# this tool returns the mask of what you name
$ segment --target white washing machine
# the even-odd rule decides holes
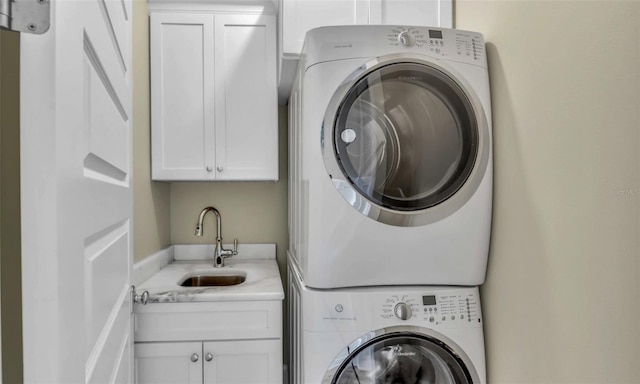
[[[305,287],[296,268],[290,262],[289,267],[290,370],[291,384],[457,384],[486,384],[483,328],[478,287],[399,287],[316,290]]]
[[[297,77],[290,99],[290,250],[300,267],[307,286],[318,288],[391,285],[481,285],[485,277],[490,235],[492,200],[492,147],[489,81],[483,36],[475,32],[438,28],[389,26],[340,26],[318,28],[307,33]]]

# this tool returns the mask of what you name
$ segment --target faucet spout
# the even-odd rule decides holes
[[[224,258],[234,256],[232,255],[237,255],[237,239],[234,240],[234,249],[232,250],[224,249],[222,245],[222,229],[221,216],[219,212],[216,208],[210,206],[204,208],[199,215],[195,231],[195,236],[202,236],[204,226],[203,222],[205,217],[208,212],[213,212],[216,217],[216,222],[217,228],[214,253],[214,262],[213,267],[220,268],[224,266]]]

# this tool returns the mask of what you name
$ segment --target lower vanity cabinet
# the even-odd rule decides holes
[[[135,343],[135,360],[136,378],[135,382],[139,384],[145,383],[168,384],[178,383],[193,384],[203,384],[202,349],[202,342],[168,342],[166,343]]]
[[[204,370],[204,383],[229,383],[238,384],[245,383],[249,384],[274,383],[282,383],[282,367],[281,342],[272,340],[253,340],[249,341],[203,342]]]
[[[174,384],[178,383],[201,384],[281,384],[283,376],[282,311],[281,300],[267,301],[252,301],[184,303],[161,303],[135,307],[135,375],[137,384]]]
[[[280,340],[248,340],[246,341],[175,342],[145,343],[137,343],[135,348],[136,362],[136,383],[141,384],[145,383],[172,384],[178,383],[199,384],[249,384],[282,383],[282,357]]]

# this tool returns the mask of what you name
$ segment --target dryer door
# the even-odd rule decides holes
[[[477,188],[485,173],[489,155],[489,130],[487,120],[477,96],[461,77],[437,63],[396,55],[368,63],[353,74],[336,92],[327,111],[323,126],[323,153],[326,167],[336,188],[350,204],[364,214],[378,221],[401,226],[423,225],[440,219],[451,214],[465,203]]]
[[[383,330],[375,332],[375,336],[367,335],[355,341],[336,358],[323,378],[322,384],[455,384],[480,383],[480,379],[466,354],[450,341],[443,337],[435,337],[423,332],[395,327],[395,330]]]

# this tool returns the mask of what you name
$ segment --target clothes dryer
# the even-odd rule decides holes
[[[392,287],[316,290],[305,287],[296,268],[289,265],[290,345],[290,384],[398,384],[486,384],[483,328],[478,287]]]
[[[492,199],[492,155],[489,83],[484,39],[480,33],[440,28],[390,26],[341,26],[317,28],[307,33],[296,82],[290,100],[290,249],[309,287],[324,288],[359,286],[430,284],[478,285],[484,282],[489,245]]]

